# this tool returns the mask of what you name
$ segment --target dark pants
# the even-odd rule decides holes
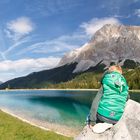
[[[117,120],[113,120],[105,117],[97,113],[96,117],[97,116],[96,124],[97,123],[101,123],[99,122],[103,123],[104,122],[112,124],[116,124],[118,121]]]

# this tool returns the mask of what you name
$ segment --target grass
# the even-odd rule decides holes
[[[36,127],[24,122],[1,111],[0,112],[0,140],[72,140],[72,138],[69,138],[55,133],[50,131],[46,131]]]

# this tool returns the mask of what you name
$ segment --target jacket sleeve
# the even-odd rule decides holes
[[[96,116],[99,103],[101,98],[103,94],[103,88],[101,87],[93,100],[90,111],[89,116],[89,122],[92,126],[93,125],[96,123]]]

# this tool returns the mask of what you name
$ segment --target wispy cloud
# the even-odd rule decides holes
[[[15,50],[15,49],[21,45],[23,45],[25,43],[30,42],[31,38],[27,36],[28,37],[25,37],[22,39],[16,42],[15,42],[5,50],[4,51],[0,51],[0,58],[3,60],[7,60],[7,56],[10,54],[11,56],[11,51]],[[19,52],[15,51],[14,55],[17,55],[15,54]]]
[[[0,67],[1,65],[0,74],[0,81],[5,81],[15,77],[22,76],[23,76],[30,73],[34,71],[40,71],[40,70],[52,68],[56,66],[60,60],[60,58],[58,57],[49,57],[47,58],[30,59],[22,59],[13,61],[11,60],[0,61]],[[6,74],[3,73],[7,73],[7,77]]]
[[[98,12],[100,12],[104,15],[107,15],[111,17],[115,17],[121,19],[121,20],[125,18],[133,18],[134,14],[133,12],[136,7],[139,7],[140,3],[140,0],[104,0],[104,2],[103,0],[99,6],[97,6]]]
[[[48,54],[53,53],[58,53],[62,55],[66,52],[69,51],[70,51],[81,46],[82,45],[89,39],[86,35],[81,32],[76,32],[71,35],[63,35],[57,38],[50,40],[48,40],[41,42],[36,43],[29,46],[23,49],[18,53],[16,54],[19,55],[24,54],[30,51],[32,51],[34,53],[41,53],[50,55]]]
[[[135,11],[135,15],[139,17],[140,17],[140,9],[136,9]]]
[[[115,14],[114,16],[113,14],[113,18],[116,18],[123,19],[121,18],[125,19],[129,18],[133,15],[130,14],[125,16],[126,15],[119,15]]]
[[[34,29],[34,25],[30,18],[26,17],[20,17],[20,18],[13,20],[8,23],[7,24],[7,30],[6,28],[5,32],[7,35],[7,37],[15,41],[17,41],[26,35],[27,35],[33,31]]]
[[[26,54],[28,52],[36,53],[41,54],[46,54],[46,55],[59,53],[59,57],[61,53],[61,55],[64,55],[64,53],[68,52],[74,49],[78,48],[84,44],[89,40],[91,36],[93,36],[96,31],[100,29],[100,28],[106,24],[120,24],[120,22],[117,18],[111,17],[107,18],[94,18],[91,20],[87,22],[81,23],[81,24],[77,30],[73,34],[69,35],[63,35],[57,38],[50,40],[48,40],[36,43],[26,47],[16,54],[19,55]]]
[[[35,26],[35,25],[31,20],[29,17],[20,17],[18,18],[8,22],[6,25],[7,26],[3,29],[4,35],[1,33],[1,38],[3,38],[3,36],[6,36],[7,42],[10,42],[9,47],[5,46],[5,44],[1,47],[5,47],[5,49],[3,49],[0,53],[1,58],[4,60],[6,60],[8,55],[11,51],[16,50],[16,48],[24,44],[25,43],[30,42],[32,39],[32,35],[29,34],[34,30]],[[3,42],[5,42],[5,39],[3,39]],[[14,55],[17,53],[16,51]]]
[[[87,35],[91,36],[92,35],[98,30],[106,24],[120,24],[120,22],[117,18],[111,17],[108,17],[104,18],[94,18],[88,22],[83,23],[79,26],[84,29]]]
[[[5,52],[4,50],[4,54],[7,54],[14,49],[22,44],[23,44],[30,41],[32,39],[30,37],[26,37],[24,38],[19,41],[14,43],[13,45],[9,46],[9,47]]]

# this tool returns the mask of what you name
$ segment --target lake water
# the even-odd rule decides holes
[[[18,115],[23,118],[34,122],[54,130],[59,131],[61,125],[64,129],[64,130],[68,129],[68,131],[79,132],[85,124],[85,120],[90,108],[91,103],[97,92],[95,91],[89,91],[65,90],[18,90],[14,91],[0,91],[0,108],[8,110],[14,114]],[[138,102],[140,102],[140,94],[136,93],[132,93],[130,97]],[[52,128],[58,126],[56,130],[56,128]]]

